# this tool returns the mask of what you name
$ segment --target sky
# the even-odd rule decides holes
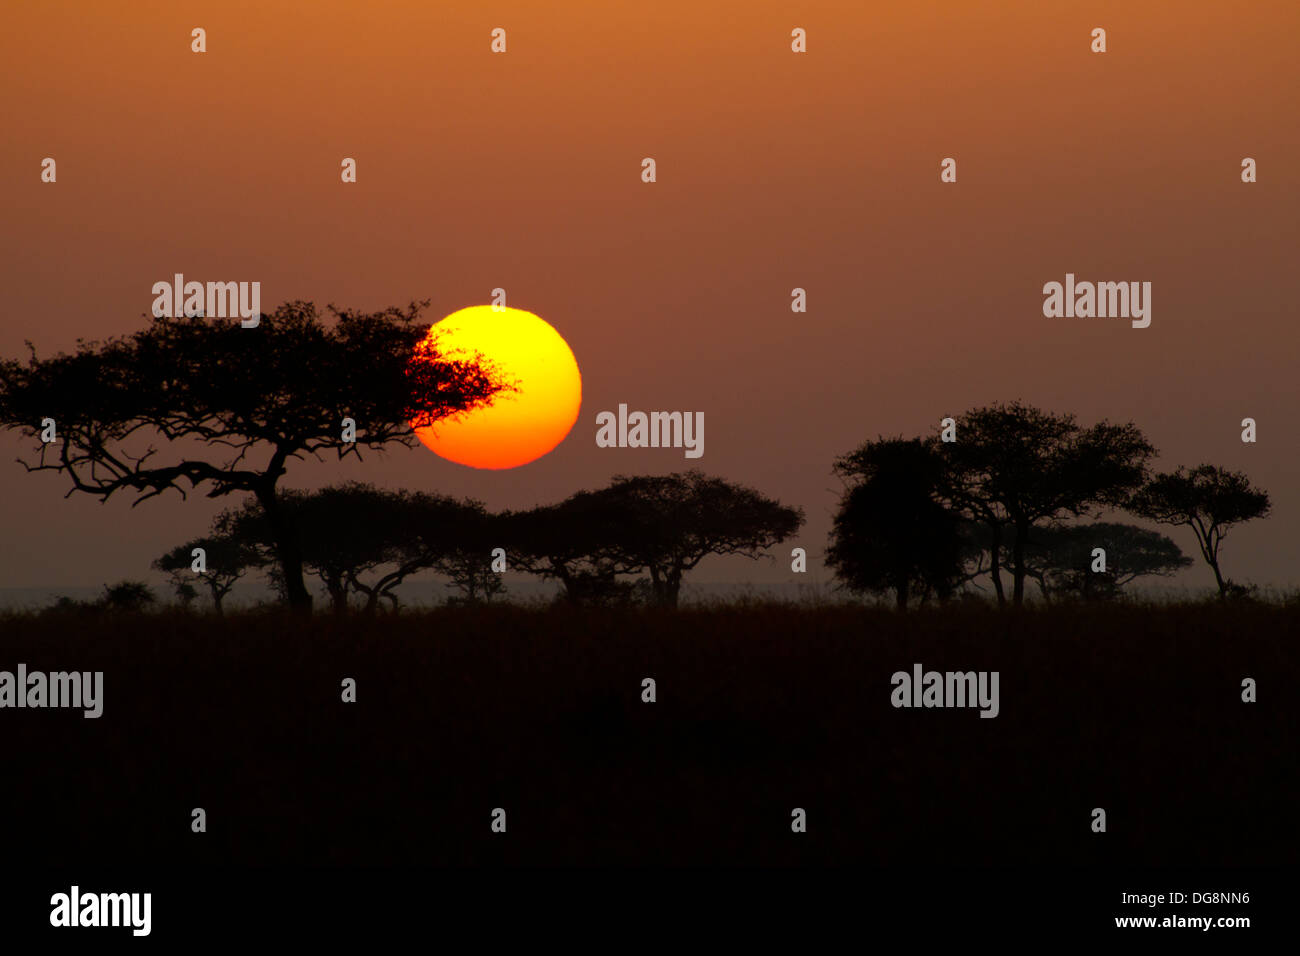
[[[1159,450],[1158,467],[1211,463],[1245,471],[1274,498],[1273,517],[1232,531],[1222,553],[1228,576],[1276,586],[1300,585],[1300,344],[1293,285],[1300,242],[1300,93],[1294,47],[1300,8],[1290,0],[1230,8],[1218,3],[1037,2],[865,4],[855,2],[611,3],[224,2],[28,3],[9,11],[1,40],[0,269],[6,292],[0,356],[19,357],[30,339],[44,355],[144,327],[157,280],[261,281],[263,310],[293,298],[368,310],[428,298],[430,322],[506,289],[508,304],[545,317],[570,344],[583,374],[583,409],[570,437],[545,458],[511,471],[470,470],[415,447],[354,463],[295,463],[284,484],[307,489],[346,479],[474,497],[497,509],[551,502],[619,475],[702,468],[803,508],[809,521],[772,563],[718,560],[695,573],[719,581],[790,582],[789,547],[807,547],[810,582],[827,580],[820,561],[840,487],[830,463],[869,437],[932,434],[943,416],[1013,398],[1092,422],[1135,421]],[[67,479],[16,464],[28,442],[0,435],[0,587],[88,586],[147,574],[151,559],[204,529],[225,501],[64,498]],[[705,456],[688,461],[680,449],[597,448],[596,414],[618,408],[704,412]],[[1044,318],[1042,286],[1073,272],[1080,280],[1152,282],[1151,327],[1116,319]],[[1208,588],[1211,574],[1200,564],[1178,580]],[[1240,441],[1242,418],[1257,419],[1258,443]],[[342,158],[356,158],[357,183],[340,182]],[[40,182],[42,158],[57,160],[57,183]],[[957,183],[939,181],[944,157],[957,160]],[[1258,182],[1241,182],[1242,158],[1257,160]],[[191,53],[192,28],[206,29],[207,53]],[[1094,27],[1107,30],[1107,53],[1090,52]],[[793,288],[807,290],[807,313],[791,313]],[[807,30],[807,53],[790,51],[793,28]],[[494,27],[506,29],[507,53],[490,52]],[[641,182],[642,158],[656,159],[657,182]],[[1193,554],[1190,530],[1168,532]]]

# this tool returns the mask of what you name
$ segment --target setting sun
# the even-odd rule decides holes
[[[581,378],[575,358],[567,343],[551,325],[534,314],[519,309],[472,306],[449,315],[431,328],[425,342],[437,340],[439,353],[453,359],[469,358],[478,352],[516,391],[504,391],[487,406],[415,431],[421,442],[441,457],[457,463],[485,469],[508,469],[528,463],[553,450],[567,435],[578,418],[581,401]]]

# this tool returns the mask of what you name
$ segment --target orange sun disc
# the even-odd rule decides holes
[[[508,469],[532,462],[554,449],[566,437],[578,419],[581,401],[581,380],[577,362],[567,343],[551,325],[531,312],[505,307],[473,306],[453,313],[432,326],[423,343],[437,342],[437,353],[450,359],[469,360],[477,353],[493,366],[495,373],[517,390],[499,392],[487,405],[425,427],[415,428],[417,437],[430,450],[450,461],[482,469]]]

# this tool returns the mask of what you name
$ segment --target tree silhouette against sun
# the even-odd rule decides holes
[[[499,393],[515,389],[479,354],[446,358],[425,337],[430,325],[418,320],[426,301],[372,313],[329,310],[336,320],[328,325],[310,302],[285,303],[251,330],[236,321],[159,317],[142,331],[100,343],[79,341],[75,352],[41,360],[32,347],[28,361],[0,360],[0,425],[40,440],[35,459],[21,462],[31,471],[56,471],[71,479],[71,490],[107,499],[120,492],[135,496],[135,505],[171,489],[181,494],[205,486],[207,498],[251,491],[266,511],[290,605],[309,611],[312,599],[303,579],[302,558],[292,518],[280,508],[276,489],[291,460],[332,451],[340,457],[395,444],[416,445],[414,431],[490,403]],[[45,419],[54,419],[53,441],[41,440]],[[344,418],[355,421],[355,441],[345,439]]]

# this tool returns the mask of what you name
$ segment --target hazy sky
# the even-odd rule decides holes
[[[45,354],[143,327],[156,280],[260,280],[264,311],[295,297],[367,309],[431,298],[430,321],[506,289],[509,305],[539,313],[569,341],[584,375],[583,411],[571,436],[546,458],[511,472],[472,471],[417,447],[358,464],[293,465],[285,484],[307,488],[346,478],[478,497],[496,509],[552,501],[621,473],[665,472],[697,465],[803,507],[814,580],[837,496],[830,461],[870,436],[930,433],[944,415],[1011,398],[1094,420],[1135,420],[1161,452],[1160,467],[1209,462],[1245,471],[1274,496],[1274,517],[1231,533],[1222,556],[1229,576],[1277,585],[1300,582],[1300,344],[1293,283],[1300,244],[1300,93],[1294,49],[1300,9],[1292,0],[1227,7],[1221,3],[1023,2],[985,3],[735,2],[269,3],[24,4],[8,11],[0,46],[3,315],[0,355],[18,356],[28,338]],[[159,552],[199,532],[225,502],[68,498],[64,477],[23,472],[18,439],[0,435],[0,586],[88,585],[145,574]],[[1081,279],[1152,282],[1152,326],[1134,330],[1125,319],[1045,319],[1041,287],[1070,271]],[[597,448],[595,415],[623,402],[633,409],[705,412],[705,452]],[[699,576],[789,581],[788,545],[777,564],[717,563]],[[356,157],[359,183],[340,183],[341,158]],[[1258,420],[1259,444],[1239,441],[1244,416]],[[508,53],[489,52],[491,28],[507,29]],[[939,182],[942,158],[958,160],[958,183]],[[791,288],[807,289],[808,313],[791,314]],[[1109,52],[1090,53],[1090,30],[1105,27]],[[206,28],[208,53],[189,52],[193,27]],[[808,53],[790,52],[792,28],[808,30]],[[58,183],[40,183],[40,161],[56,158]],[[1239,181],[1245,156],[1258,160],[1258,183]],[[641,159],[656,158],[658,182],[641,182]],[[1199,564],[1185,580],[1208,588],[1211,573]],[[1190,553],[1191,532],[1169,532]]]

